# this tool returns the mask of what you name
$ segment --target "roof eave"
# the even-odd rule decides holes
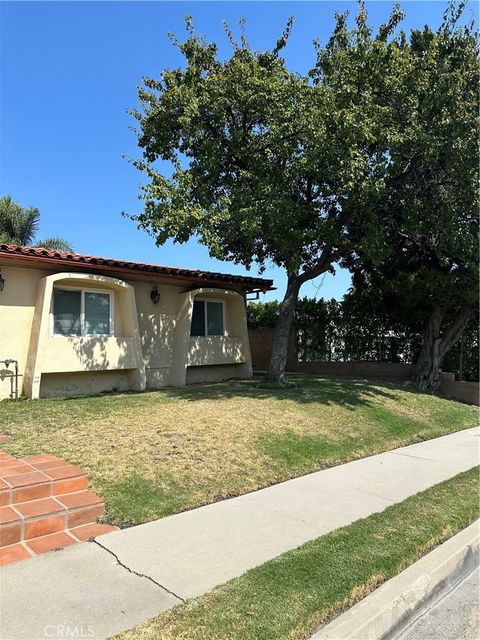
[[[255,291],[260,291],[264,292],[274,290],[272,279],[251,283],[239,281],[228,280],[221,277],[217,278],[199,277],[194,275],[176,274],[165,273],[153,265],[151,269],[144,269],[127,268],[118,266],[97,264],[65,259],[59,257],[51,258],[46,256],[28,255],[0,250],[0,258],[17,261],[65,267],[69,269],[94,272],[98,271],[127,274],[148,278],[155,277],[159,279],[174,280],[184,282],[200,283],[204,286],[234,288],[243,290],[247,293]]]

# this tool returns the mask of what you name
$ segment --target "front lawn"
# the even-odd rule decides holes
[[[118,636],[117,640],[256,640],[299,640],[309,637],[317,627],[367,595],[383,582],[397,574],[433,548],[467,526],[479,517],[478,492],[478,468],[474,468],[391,507],[305,544],[254,569],[203,596],[162,614],[158,617]]]
[[[105,497],[108,520],[117,524],[136,524],[252,490],[322,468],[474,426],[478,420],[475,408],[436,397],[414,393],[403,388],[359,381],[296,376],[296,386],[283,389],[269,389],[257,380],[201,385],[136,394],[121,394],[63,400],[53,399],[0,403],[0,431],[11,435],[11,439],[1,447],[16,456],[43,453],[54,454],[89,470],[92,488]]]

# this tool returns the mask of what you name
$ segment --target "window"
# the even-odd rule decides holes
[[[54,289],[54,310],[53,314],[54,320],[54,333],[64,335],[81,335],[81,291],[61,290]]]
[[[110,292],[93,291],[55,288],[53,294],[53,334],[67,336],[109,335],[113,334],[112,309],[112,301]]]
[[[193,310],[191,326],[191,336],[224,336],[224,302],[203,300],[195,300],[193,306]]]
[[[84,292],[84,326],[86,334],[101,335],[106,335],[110,334],[110,293],[104,293]]]

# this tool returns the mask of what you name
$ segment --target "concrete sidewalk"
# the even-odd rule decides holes
[[[473,428],[301,477],[259,491],[128,529],[105,535],[92,543],[7,566],[2,571],[0,583],[1,597],[0,636],[2,640],[75,637],[106,638],[187,599],[201,594],[248,570],[308,541],[387,507],[479,464],[479,428]]]

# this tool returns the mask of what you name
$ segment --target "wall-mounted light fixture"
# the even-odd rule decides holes
[[[159,302],[160,298],[160,294],[158,290],[157,285],[158,284],[154,283],[150,295],[151,299],[154,304],[156,304]]]
[[[0,270],[0,292],[2,292],[4,288],[5,283],[5,279],[2,275]]]

